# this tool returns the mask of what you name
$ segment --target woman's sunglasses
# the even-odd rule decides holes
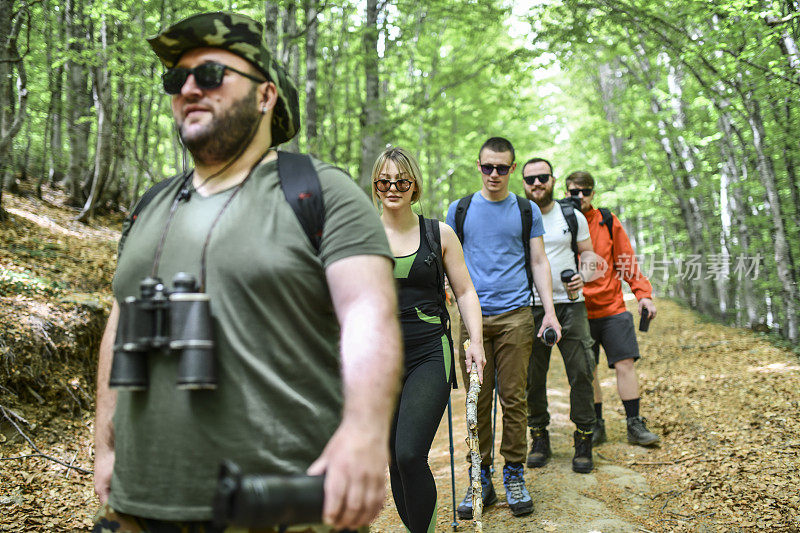
[[[169,68],[162,76],[163,88],[167,94],[174,95],[179,93],[184,85],[190,74],[194,75],[195,82],[198,87],[205,90],[217,88],[222,84],[224,76],[226,70],[229,70],[256,82],[261,83],[268,81],[256,77],[223,64],[212,62],[207,62],[193,68],[179,67]]]
[[[580,194],[582,193],[584,197],[587,197],[592,194],[593,188],[572,188],[574,189],[569,189],[569,191],[570,195],[576,197]]]
[[[541,183],[544,184],[548,182],[550,178],[551,174],[540,174],[536,175],[523,176],[524,182],[528,185],[533,185],[537,180]]]
[[[403,179],[399,179],[394,181],[387,179],[379,179],[374,182],[376,189],[381,192],[388,192],[393,184],[398,192],[407,192],[411,187],[413,183],[411,180]]]
[[[489,176],[495,169],[498,175],[503,176],[507,175],[511,167],[510,165],[503,165],[481,164],[480,167],[483,174]]]

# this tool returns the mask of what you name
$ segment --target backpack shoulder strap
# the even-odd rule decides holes
[[[428,248],[433,252],[425,260],[426,265],[435,264],[437,277],[437,300],[439,308],[439,317],[450,346],[450,368],[454,369],[456,366],[454,355],[454,349],[450,324],[450,316],[446,306],[446,297],[444,285],[445,272],[443,262],[443,251],[441,241],[440,222],[436,219],[431,219],[425,218],[420,215],[420,222],[423,226],[423,234]],[[453,389],[457,388],[457,379],[454,372],[451,377]]]
[[[310,157],[304,154],[299,154],[282,151],[278,151],[278,172],[280,184],[287,202],[291,207],[316,252],[319,253],[321,244],[325,213],[319,177],[313,165]]]
[[[129,216],[123,221],[121,234],[118,246],[118,254],[121,253],[128,235],[133,225],[141,213],[145,208],[158,194],[169,186],[177,181],[186,181],[194,170],[192,169],[185,172],[160,181],[149,187],[137,202]]]
[[[532,228],[532,209],[530,201],[515,194],[520,212],[522,227],[521,237],[524,251],[525,270],[528,281],[529,291],[532,291],[533,285],[533,277],[531,269],[531,263],[530,236]]]
[[[456,227],[455,230],[456,234],[463,246],[464,240],[464,224],[467,210],[472,200],[473,195],[471,194],[460,199],[456,207],[455,222]]]
[[[437,282],[438,292],[437,297],[440,309],[440,312],[446,312],[446,299],[444,291],[444,280],[445,272],[444,270],[439,222],[437,219],[431,219],[420,216],[424,229],[423,233],[428,247],[432,252],[431,256],[426,258],[425,262],[430,265],[431,263],[435,264],[437,273]]]
[[[600,225],[606,225],[611,241],[612,260],[614,258],[613,241],[614,243],[613,224],[613,214],[609,209],[600,207],[602,208],[598,208],[601,214],[601,220]]]
[[[184,179],[193,171],[193,169],[184,173],[178,174],[158,182],[153,185],[148,189],[145,192],[136,204],[129,218],[132,225],[143,210],[156,196],[160,192],[176,181]]]
[[[571,248],[574,255],[576,267],[576,271],[579,271],[578,253],[577,240],[578,224],[574,206],[570,200],[562,199],[557,201],[561,209],[563,215],[567,223],[571,236]]]
[[[601,214],[601,220],[600,225],[605,225],[613,242],[613,217],[612,213],[609,209],[600,207],[599,210]]]

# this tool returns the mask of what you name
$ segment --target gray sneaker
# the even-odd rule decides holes
[[[659,436],[649,431],[645,425],[646,419],[640,416],[635,417],[627,417],[627,436],[629,444],[636,444],[646,446],[656,445],[660,440]]]
[[[592,445],[595,446],[607,441],[607,438],[604,419],[597,418],[595,423],[593,427],[592,440]]]

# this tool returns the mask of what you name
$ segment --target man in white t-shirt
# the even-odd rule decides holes
[[[574,434],[575,453],[571,465],[575,472],[586,473],[592,471],[592,431],[595,421],[592,381],[594,361],[591,349],[592,342],[582,290],[583,280],[579,273],[581,266],[589,263],[593,250],[587,221],[580,211],[567,200],[555,202],[553,195],[555,180],[550,162],[540,158],[531,158],[523,167],[524,186],[527,198],[535,202],[541,211],[545,232],[543,236],[545,251],[550,263],[553,282],[553,299],[557,317],[562,326],[562,338],[558,343],[570,385],[570,417],[577,428]],[[552,348],[539,339],[535,339],[530,357],[527,382],[528,420],[532,443],[526,466],[531,468],[545,466],[551,454],[548,431],[549,417],[546,390],[546,380]],[[538,329],[544,313],[539,295],[534,291],[534,318]]]

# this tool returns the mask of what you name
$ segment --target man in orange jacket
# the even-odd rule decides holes
[[[586,283],[583,290],[591,332],[594,342],[593,350],[598,364],[600,345],[604,348],[609,368],[615,368],[618,392],[626,413],[628,443],[646,446],[658,444],[660,438],[647,429],[644,418],[639,415],[639,386],[634,361],[640,358],[632,314],[625,309],[621,281],[625,279],[638,301],[639,313],[648,313],[650,320],[656,316],[656,308],[652,300],[652,287],[648,279],[641,273],[628,237],[617,217],[605,209],[597,209],[592,206],[595,184],[593,177],[587,172],[580,171],[571,173],[566,179],[567,190],[570,195],[580,198],[582,212],[587,220],[595,253],[606,261],[608,268],[593,280]],[[595,367],[594,382],[596,421],[593,433],[593,445],[606,441],[605,423],[602,417],[602,395]]]

